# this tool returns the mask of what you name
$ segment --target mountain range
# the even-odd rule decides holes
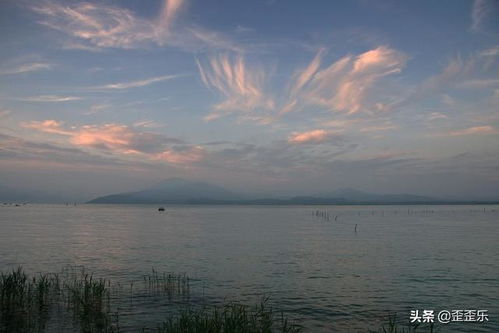
[[[282,205],[317,205],[322,204],[326,205],[385,204],[498,204],[499,200],[462,200],[442,199],[410,194],[381,194],[369,193],[349,188],[343,188],[331,191],[299,196],[268,196],[234,192],[219,186],[199,181],[192,181],[179,178],[170,178],[146,189],[129,192],[119,193],[102,196],[92,199],[87,203],[104,204],[209,204]],[[13,202],[52,203],[74,201],[61,193],[53,193],[45,192],[41,189],[33,191],[21,190],[6,186],[0,184],[0,202],[6,203]]]
[[[295,204],[388,204],[421,203],[436,203],[442,201],[437,199],[428,197],[408,194],[373,194],[351,189],[342,189],[327,193],[308,196],[298,196],[278,198],[259,198],[245,194],[236,193],[225,189],[219,186],[197,181],[190,181],[178,178],[172,178],[161,182],[150,188],[139,191],[113,194],[96,198],[88,202],[90,203],[109,204],[283,204],[287,204],[291,205]]]

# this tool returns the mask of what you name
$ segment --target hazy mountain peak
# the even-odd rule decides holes
[[[183,186],[195,184],[200,182],[194,181],[190,181],[182,178],[176,177],[172,178],[168,178],[161,181],[152,186],[151,188],[162,188],[174,186]]]
[[[242,198],[241,196],[225,189],[225,188],[207,183],[198,181],[192,181],[180,178],[170,178],[160,182],[153,186],[142,191],[122,193],[105,196],[97,198],[91,201],[93,203],[178,203],[207,201],[211,200],[216,201],[224,200],[228,201]]]

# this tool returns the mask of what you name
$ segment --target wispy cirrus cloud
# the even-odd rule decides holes
[[[321,64],[322,57],[325,52],[325,48],[321,48],[318,52],[314,58],[306,68],[301,71],[296,72],[292,81],[291,86],[289,93],[289,100],[285,104],[280,110],[280,115],[290,112],[294,110],[298,103],[298,94],[302,89],[312,78],[318,70]]]
[[[495,87],[499,87],[499,79],[470,79],[472,80],[467,80],[462,82],[458,84],[459,87],[470,88],[478,88]]]
[[[438,120],[449,119],[449,116],[446,115],[439,112],[433,112],[426,118],[431,121]]]
[[[476,32],[481,30],[482,26],[489,18],[494,17],[494,13],[499,9],[499,6],[496,1],[492,0],[474,0],[472,7],[471,14],[471,30]]]
[[[133,124],[134,127],[153,128],[160,128],[166,126],[162,124],[152,120],[141,120],[143,121],[138,121]]]
[[[265,110],[270,110],[274,109],[274,102],[272,98],[267,95],[265,88],[267,76],[263,69],[255,66],[252,67],[248,65],[242,55],[230,56],[226,54],[211,57],[208,62],[197,61],[198,66],[203,83],[209,88],[219,92],[226,100],[214,106],[215,112],[207,116],[205,120],[212,120],[227,114],[238,112],[250,112],[256,109]]]
[[[148,86],[152,84],[160,82],[174,79],[187,76],[184,74],[178,74],[176,75],[167,75],[149,78],[147,79],[133,81],[113,83],[94,87],[89,89],[94,89],[101,90],[99,89],[112,90],[120,90]]]
[[[315,57],[305,69],[295,75],[296,77],[292,86],[290,94],[293,97],[312,79],[319,69],[321,64],[322,58],[325,52],[325,48],[321,48],[317,53]]]
[[[369,111],[382,109],[383,105],[380,101],[376,100],[370,95],[370,91],[377,81],[386,76],[393,74],[400,73],[407,60],[407,56],[402,52],[383,46],[355,56],[346,56],[336,61],[320,71],[319,66],[323,51],[319,51],[311,63],[297,78],[294,85],[295,94],[304,102],[325,107],[333,111],[345,112],[352,114],[362,111]]]
[[[80,43],[72,41],[68,41],[63,43],[62,48],[64,50],[80,50],[92,52],[99,53],[104,51],[104,49],[99,47]]]
[[[142,17],[130,10],[122,7],[98,2],[84,2],[68,4],[60,0],[44,0],[29,8],[40,16],[39,23],[51,29],[59,31],[70,37],[61,42],[62,49],[69,50],[80,50],[92,52],[101,52],[108,48],[135,49],[153,46],[173,46],[188,50],[210,49],[215,50],[227,50],[241,52],[246,48],[233,41],[227,34],[183,22],[178,22],[178,15],[186,5],[187,0],[163,0],[162,5],[156,17],[148,18]]]
[[[447,97],[447,92],[451,91],[457,88],[476,89],[492,89],[498,85],[497,75],[496,74],[499,68],[498,55],[494,47],[473,54],[465,58],[458,56],[450,59],[440,72],[429,77],[413,87],[407,88],[405,92],[393,102],[386,105],[386,109],[399,109],[410,104],[416,104],[420,102],[434,98],[443,94],[444,98],[440,98],[443,104],[448,105],[456,102]]]
[[[140,18],[130,10],[120,7],[99,3],[90,3],[86,2],[69,5],[63,2],[55,1],[41,1],[30,8],[42,16],[40,23],[46,26],[70,35],[75,38],[86,41],[88,44],[103,48],[134,48],[151,43],[164,46],[170,38],[172,26],[184,2],[183,0],[165,0],[158,17],[151,19]]]
[[[499,55],[499,45],[488,49],[486,49],[480,52],[480,55],[488,57],[489,56],[494,57]]]
[[[19,74],[33,72],[50,69],[54,67],[54,65],[49,63],[35,62],[31,62],[33,63],[27,63],[19,65],[10,69],[0,70],[0,75],[4,75]]]
[[[151,161],[163,161],[174,164],[181,164],[194,163],[200,160],[204,157],[204,151],[203,147],[188,144],[179,139],[171,138],[155,133],[140,131],[128,126],[114,123],[99,125],[89,125],[65,127],[63,122],[52,120],[44,120],[21,123],[21,127],[33,129],[43,132],[68,137],[68,142],[76,147],[84,148],[111,153],[118,155],[141,158],[146,158]]]
[[[374,96],[371,90],[379,80],[388,75],[399,73],[405,65],[407,57],[404,53],[384,46],[376,48],[356,56],[346,56],[321,69],[326,50],[322,48],[317,53],[311,62],[302,70],[295,73],[289,81],[288,88],[279,94],[280,106],[276,106],[275,98],[268,93],[269,77],[262,67],[248,65],[242,55],[230,57],[226,54],[211,57],[203,62],[197,61],[201,79],[206,86],[220,93],[225,97],[225,101],[214,106],[215,112],[205,118],[211,120],[239,111],[244,112],[247,118],[250,112],[259,111],[268,111],[264,117],[267,121],[261,121],[262,117],[254,113],[250,118],[267,124],[279,117],[308,105],[317,106],[333,111],[351,114],[367,111],[384,111],[385,105],[381,97]]]
[[[81,100],[83,98],[76,96],[68,96],[48,95],[38,95],[40,96],[35,96],[27,97],[19,99],[19,100],[31,102],[46,102],[50,103],[65,102]]]
[[[184,36],[184,38],[191,39],[190,43],[194,43],[198,45],[200,44],[205,47],[209,47],[211,49],[216,49],[228,51],[239,52],[244,52],[244,47],[238,44],[229,38],[224,34],[204,28],[198,27],[193,27],[188,29],[188,35]]]
[[[450,136],[454,136],[473,135],[496,134],[499,133],[497,129],[492,126],[486,125],[482,126],[476,126],[454,131],[451,131],[447,134]]]

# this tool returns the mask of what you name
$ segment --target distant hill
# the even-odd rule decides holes
[[[431,197],[408,194],[376,194],[364,192],[349,188],[342,188],[335,191],[323,194],[318,196],[325,197],[338,197],[343,198],[350,202],[369,203],[427,203],[434,202],[439,200]]]
[[[224,202],[227,201],[242,200],[243,196],[227,190],[221,187],[202,182],[190,181],[178,178],[172,178],[161,182],[153,187],[140,191],[115,194],[100,197],[90,201],[89,203],[109,203],[132,204],[166,204],[171,203],[175,204],[184,203]]]
[[[232,204],[251,205],[358,205],[369,204],[373,205],[394,204],[499,204],[499,200],[462,200],[440,199],[424,196],[409,194],[378,194],[365,192],[349,188],[344,188],[332,191],[305,196],[272,197],[266,197],[233,192],[222,187],[199,181],[191,181],[179,178],[170,178],[144,190],[113,194],[99,197],[87,202],[99,204],[223,204],[228,205]],[[22,190],[0,184],[0,203],[50,203],[71,201],[72,193],[66,194],[55,192],[46,192],[42,189],[29,190]]]
[[[177,178],[172,178],[161,182],[153,187],[144,190],[133,192],[120,193],[99,197],[88,202],[90,203],[111,204],[270,204],[289,205],[312,204],[393,204],[416,203],[435,203],[439,202],[436,198],[406,194],[377,194],[367,193],[351,189],[342,189],[332,192],[319,195],[309,196],[298,196],[286,198],[251,198],[246,195],[230,191],[218,186],[202,182],[193,181]]]

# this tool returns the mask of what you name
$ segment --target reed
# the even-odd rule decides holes
[[[140,289],[140,284],[130,283],[130,294],[120,283],[113,285],[109,280],[95,277],[84,270],[73,268],[64,270],[58,274],[41,274],[30,278],[20,267],[10,272],[0,274],[0,333],[29,333],[33,332],[68,331],[90,333],[108,333],[121,332],[119,318],[125,315],[120,312],[130,296],[130,307],[135,296],[143,302],[145,297],[151,297],[150,300],[170,301],[176,297],[180,297],[185,301],[190,296],[190,278],[185,274],[160,273],[153,269],[151,274],[144,276],[144,289]],[[259,305],[252,307],[236,303],[231,303],[220,306],[202,306],[193,302],[184,302],[177,314],[172,313],[158,323],[148,323],[148,327],[157,327],[157,332],[270,332],[299,332],[299,326],[292,323],[282,314],[278,317],[267,299],[263,299]],[[152,332],[143,327],[142,332]],[[136,330],[141,331],[140,326]]]
[[[8,274],[0,273],[0,332],[6,332],[37,331],[45,329],[48,311],[48,306],[51,288],[54,286],[54,280],[48,275],[41,275],[37,277],[29,278],[20,267]]]
[[[179,316],[175,318],[171,318],[164,322],[158,329],[158,333],[187,333],[210,332],[245,332],[250,333],[273,332],[280,332],[289,333],[301,331],[301,327],[295,323],[291,323],[282,313],[278,318],[269,303],[269,298],[264,298],[259,305],[252,307],[235,303],[231,303],[218,307],[211,307],[195,310],[191,309],[181,312]]]
[[[20,267],[11,272],[0,274],[0,332],[45,332],[51,314],[56,313],[63,317],[71,313],[73,320],[73,326],[78,327],[80,332],[114,332],[111,322],[109,289],[106,285],[106,281],[101,279],[95,279],[90,275],[83,273],[63,274],[62,279],[60,274],[42,274],[30,278]],[[66,309],[66,313],[61,315],[60,308]]]
[[[149,294],[154,295],[166,295],[170,299],[177,296],[185,299],[189,298],[190,292],[190,281],[189,277],[185,274],[167,273],[160,273],[153,268],[152,270],[152,274],[146,275],[143,277],[146,288]]]
[[[106,332],[113,331],[111,321],[111,315],[110,292],[105,279],[96,279],[82,270],[81,275],[77,276],[70,280],[65,282],[63,289],[66,293],[66,304],[81,327],[81,331],[86,332]]]
[[[330,221],[332,217],[331,213],[329,211],[325,210],[316,210],[312,212],[312,216],[316,216],[315,217],[326,221]],[[335,215],[334,218],[335,221],[337,221],[338,217],[338,215]]]
[[[35,333],[57,331],[67,331],[89,333],[113,333],[121,331],[119,318],[125,314],[120,313],[120,306],[126,303],[127,297],[122,288],[113,289],[110,280],[95,277],[82,269],[63,270],[60,274],[41,274],[31,277],[20,267],[8,273],[0,273],[0,333]],[[250,306],[235,302],[208,306],[189,301],[184,304],[177,313],[171,313],[157,323],[148,323],[148,328],[157,327],[153,330],[143,327],[141,332],[174,333],[227,333],[231,332],[258,333],[277,332],[292,333],[302,331],[302,327],[289,319],[281,312],[276,312],[271,305],[269,298],[263,298],[259,304]],[[151,274],[144,276],[145,290],[140,290],[140,284],[130,283],[130,299],[148,297],[158,298],[163,302],[178,296],[184,298],[190,296],[190,278],[185,274],[160,273],[153,269]],[[373,333],[434,333],[433,325],[422,326],[406,325],[397,321],[395,316],[389,316],[388,322],[375,331],[366,331]],[[133,330],[141,331],[140,325]],[[134,293],[134,284],[139,289]]]
[[[397,321],[396,315],[389,315],[386,323],[381,326],[378,330],[370,330],[369,333],[434,333],[435,331],[433,323],[423,325],[418,323],[414,324],[409,324],[411,323],[404,324]]]

